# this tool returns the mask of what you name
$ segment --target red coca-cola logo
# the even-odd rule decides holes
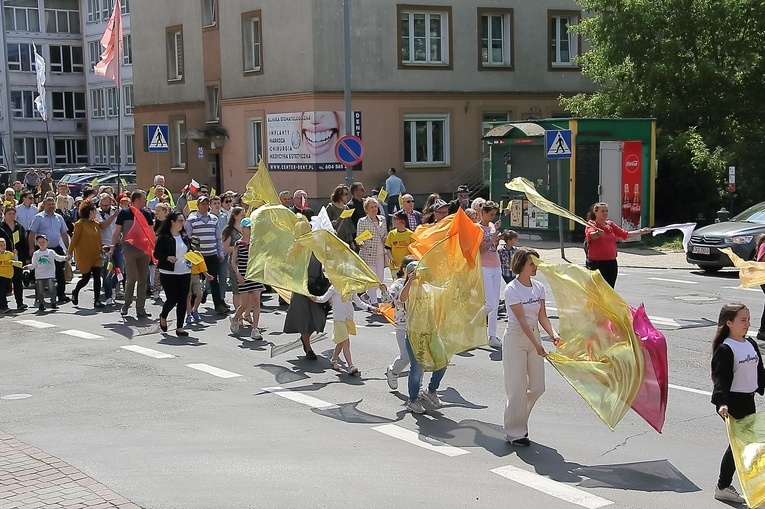
[[[625,170],[629,173],[635,173],[639,170],[640,162],[638,156],[634,154],[629,154],[626,158],[624,164]]]

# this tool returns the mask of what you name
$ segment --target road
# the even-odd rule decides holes
[[[504,404],[501,353],[486,347],[454,357],[440,388],[445,407],[417,417],[403,410],[404,396],[388,388],[383,372],[397,352],[392,327],[357,310],[358,336],[352,340],[354,361],[363,373],[361,378],[331,371],[328,356],[333,344],[328,338],[316,344],[319,362],[305,361],[297,349],[272,358],[270,344],[242,342],[228,332],[228,322],[203,313],[206,323],[193,329],[187,341],[160,332],[156,321],[122,320],[117,308],[98,313],[65,305],[56,313],[9,316],[1,318],[0,397],[28,393],[25,399],[0,399],[0,430],[69,464],[143,508],[358,507],[501,507],[512,501],[530,508],[622,507],[635,508],[720,507],[712,497],[719,463],[727,442],[723,425],[709,401],[710,343],[721,304],[737,300],[749,305],[755,334],[764,300],[761,290],[738,290],[736,273],[728,270],[712,276],[691,269],[621,269],[616,289],[633,306],[642,302],[667,339],[671,385],[665,429],[660,435],[631,411],[612,433],[550,365],[546,366],[547,389],[530,418],[530,448],[515,448],[504,441],[501,427]],[[261,322],[267,342],[283,346],[297,337],[280,333],[285,312],[268,293]],[[556,315],[554,299],[548,291],[549,314]],[[84,291],[79,300],[86,306],[92,295]],[[149,307],[156,319],[159,307]]]

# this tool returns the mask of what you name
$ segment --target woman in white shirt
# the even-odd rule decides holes
[[[160,316],[160,327],[163,332],[167,332],[168,328],[167,318],[172,309],[176,307],[176,336],[189,336],[188,332],[183,329],[184,319],[186,314],[187,298],[191,283],[191,263],[186,260],[185,256],[191,249],[190,240],[184,231],[185,218],[180,212],[172,211],[164,220],[157,234],[154,255],[157,260],[157,264],[161,281],[166,297]]]
[[[505,303],[507,308],[508,324],[503,340],[503,360],[504,378],[507,400],[504,418],[504,430],[507,441],[516,446],[527,446],[531,443],[528,438],[528,419],[535,403],[545,390],[544,367],[544,358],[546,353],[540,339],[539,324],[551,336],[556,346],[560,339],[546,314],[545,305],[545,289],[543,284],[530,278],[538,272],[531,255],[538,257],[538,253],[532,249],[520,247],[511,259],[512,272],[518,275],[505,289]]]

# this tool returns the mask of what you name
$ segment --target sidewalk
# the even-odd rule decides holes
[[[686,262],[685,253],[679,252],[665,252],[646,248],[638,244],[626,243],[618,243],[618,261],[619,267],[647,268],[656,268],[690,270],[697,269],[696,266]],[[561,256],[560,245],[556,242],[529,239],[521,237],[518,242],[519,246],[531,247],[539,252],[541,259],[551,263],[565,263]],[[585,255],[581,243],[564,243],[565,256],[569,262],[581,265],[585,264]]]
[[[0,509],[33,509],[42,508],[75,509],[142,509],[137,505],[132,503],[58,458],[49,455],[18,440],[13,436],[0,431]]]

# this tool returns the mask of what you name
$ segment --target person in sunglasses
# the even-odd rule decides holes
[[[423,217],[421,212],[414,210],[414,197],[410,194],[405,194],[402,198],[403,210],[406,214],[407,228],[412,231],[416,230],[417,226],[422,225]]]

